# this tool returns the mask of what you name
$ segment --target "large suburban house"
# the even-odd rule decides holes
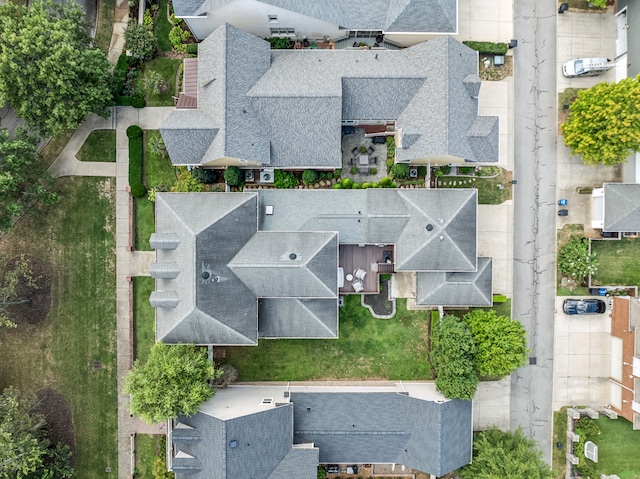
[[[457,34],[457,0],[260,0],[174,0],[173,4],[176,17],[183,18],[197,39],[204,39],[226,21],[259,37],[288,37],[295,40],[330,40],[339,45],[343,43],[350,46],[354,40],[360,41],[379,38],[380,42],[390,41],[397,45],[406,46],[422,41],[432,35]]]
[[[605,183],[602,188],[592,190],[592,227],[608,233],[618,233],[624,236],[636,236],[640,229],[640,184],[630,183]]]
[[[613,297],[612,319],[611,326],[612,343],[611,390],[611,408],[633,424],[634,431],[640,429],[640,297]]]
[[[150,238],[151,247],[156,250],[156,262],[151,265],[151,276],[156,279],[156,288],[149,299],[156,310],[156,340],[168,343],[188,343],[212,345],[256,345],[259,338],[336,338],[338,334],[338,312],[341,294],[378,294],[380,273],[417,272],[416,303],[437,306],[490,306],[492,298],[491,258],[477,258],[477,192],[473,189],[368,189],[363,190],[258,190],[248,193],[159,193],[156,198],[156,231]]]
[[[399,472],[407,467],[440,477],[471,462],[472,452],[472,401],[448,400],[436,391],[432,383],[410,383],[375,386],[365,383],[339,386],[317,383],[312,386],[285,385],[233,386],[219,391],[192,416],[178,418],[170,424],[167,438],[168,468],[176,473],[176,478],[215,479],[316,479],[318,464],[394,464]]]
[[[160,130],[173,165],[211,168],[236,166],[254,169],[337,169],[343,166],[344,135],[358,127],[380,137],[392,136],[395,141],[395,161],[416,165],[462,163],[493,163],[499,160],[499,117],[478,115],[478,98],[481,82],[478,76],[478,54],[448,35],[401,50],[271,50],[269,42],[225,22],[200,44],[198,58],[185,61],[183,91],[177,100],[176,108],[161,126]]]

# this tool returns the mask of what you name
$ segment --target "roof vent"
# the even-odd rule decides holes
[[[262,400],[262,404],[272,404],[273,402],[273,398],[263,398]]]
[[[292,260],[296,260],[297,258],[297,254],[295,253],[290,253],[289,255],[289,259]]]
[[[274,210],[274,206],[272,205],[266,205],[265,208],[265,214],[268,215],[273,215]]]
[[[426,226],[426,230],[429,231],[429,232],[433,230],[433,225],[431,224],[427,224]]]
[[[208,271],[204,271],[203,273],[202,271],[202,279],[204,280],[208,280],[210,276],[210,273]]]
[[[233,440],[229,442],[229,445],[231,449],[236,448],[238,444],[236,440]]]
[[[442,235],[440,235],[438,239],[441,241],[444,241],[444,236]]]

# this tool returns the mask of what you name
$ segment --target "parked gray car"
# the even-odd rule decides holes
[[[566,315],[577,315],[600,314],[604,313],[606,310],[606,304],[603,300],[597,299],[566,299],[563,304],[563,310]]]

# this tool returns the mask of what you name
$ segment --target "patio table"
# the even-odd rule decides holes
[[[369,156],[367,155],[360,155],[359,158],[359,164],[362,165],[368,165],[369,163]]]

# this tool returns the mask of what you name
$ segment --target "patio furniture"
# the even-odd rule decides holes
[[[338,288],[343,288],[344,286],[344,282],[345,278],[344,271],[343,267],[339,267],[338,270]],[[346,277],[348,281],[350,281],[349,276],[351,276],[349,273]]]
[[[358,172],[361,174],[369,174],[369,171],[368,167],[359,167]]]
[[[378,158],[379,157],[375,156],[373,157],[372,158],[372,164],[378,165],[377,164]]]
[[[356,293],[358,293],[364,290],[363,282],[359,280],[357,280],[352,283],[353,288]]]
[[[353,167],[354,166],[358,163],[358,159],[356,158],[351,158],[350,163]]]
[[[372,155],[375,150],[372,146],[369,146],[367,150],[367,154],[370,155]]]
[[[366,276],[367,272],[364,270],[360,268],[356,268],[354,271],[353,275],[358,279],[360,280],[364,280]]]
[[[369,163],[369,156],[367,155],[360,155],[359,158],[359,165],[364,166],[368,165]]]
[[[346,280],[350,282],[353,281],[353,275],[351,274],[347,274],[345,278],[346,278]]]
[[[357,156],[359,152],[359,148],[358,147],[354,147],[352,150],[352,154],[353,156]]]

